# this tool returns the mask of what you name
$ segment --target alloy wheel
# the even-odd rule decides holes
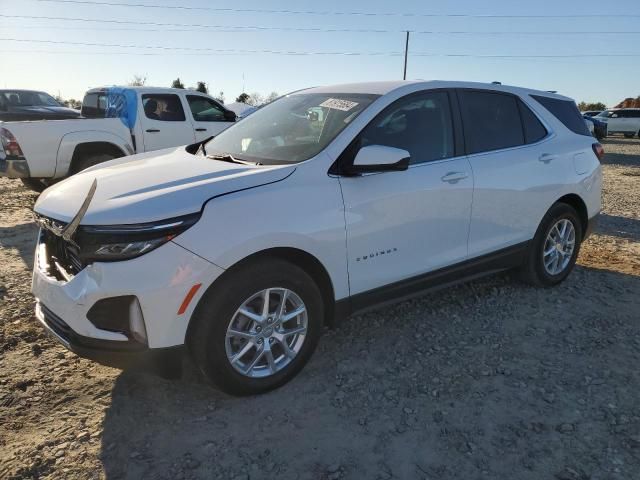
[[[253,378],[260,378],[270,376],[280,371],[293,361],[299,353],[304,343],[307,331],[308,321],[307,310],[303,301],[294,291],[284,288],[269,288],[256,293],[244,301],[234,314],[227,329],[225,343],[227,359],[235,370],[245,376]]]
[[[556,222],[550,230],[544,243],[543,256],[543,261],[546,272],[551,275],[557,275],[561,273],[566,269],[570,262],[575,249],[576,235],[573,223],[568,219],[564,218]]]

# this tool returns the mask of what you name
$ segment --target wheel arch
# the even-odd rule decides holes
[[[113,153],[119,157],[129,155],[134,153],[133,149],[127,141],[113,132],[97,131],[81,131],[69,133],[63,136],[58,147],[56,159],[55,178],[59,178],[68,176],[75,160],[77,162],[78,155],[83,155],[87,152],[96,153]]]
[[[278,259],[286,261],[293,264],[302,269],[315,281],[320,290],[325,308],[324,319],[324,324],[330,327],[335,327],[335,305],[336,303],[334,289],[329,273],[322,263],[313,255],[301,249],[292,247],[275,247],[256,252],[240,260],[227,269],[206,289],[208,291],[224,283],[226,278],[247,265],[269,259]],[[188,339],[192,333],[194,325],[190,320],[185,339]],[[201,297],[199,301],[206,295],[206,291]]]
[[[107,154],[114,155],[114,158],[119,158],[127,155],[119,146],[109,142],[97,141],[95,142],[87,142],[76,145],[72,155],[69,167],[69,173],[74,172],[79,162],[88,156],[96,154]]]
[[[570,206],[575,209],[579,216],[580,221],[582,229],[582,234],[583,238],[588,229],[588,212],[586,204],[582,198],[578,194],[572,193],[563,196],[557,200],[554,204],[560,203],[564,203]]]

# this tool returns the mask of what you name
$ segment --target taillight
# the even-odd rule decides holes
[[[605,152],[603,146],[599,143],[593,143],[592,148],[599,161],[602,161],[605,155]]]
[[[4,128],[0,128],[0,139],[5,154],[12,159],[24,159],[24,155],[19,144],[14,136],[8,129]]]

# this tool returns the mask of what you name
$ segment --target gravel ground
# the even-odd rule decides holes
[[[274,392],[254,398],[233,398],[191,379],[165,380],[147,372],[120,372],[78,358],[47,338],[32,316],[33,302],[29,289],[35,229],[29,211],[36,197],[17,182],[0,179],[3,204],[0,215],[0,478],[259,479],[392,479],[626,479],[640,477],[640,141],[613,138],[606,141],[604,209],[599,230],[583,246],[578,267],[565,283],[553,289],[534,289],[515,282],[509,275],[492,277],[351,318],[337,330],[326,332],[312,361],[295,381]]]

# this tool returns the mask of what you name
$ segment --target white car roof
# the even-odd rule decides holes
[[[406,87],[421,87],[425,89],[444,88],[460,88],[483,89],[506,92],[521,95],[528,94],[541,95],[562,100],[567,100],[574,101],[571,98],[551,92],[506,85],[490,83],[436,80],[430,81],[404,81],[401,80],[397,81],[389,81],[373,82],[353,83],[314,87],[296,92],[293,94],[306,93],[359,93],[368,94],[385,95],[393,91]]]
[[[140,86],[124,86],[114,85],[112,86],[95,87],[90,89],[85,93],[90,93],[102,91],[106,89],[113,88],[121,88],[152,93],[162,94],[163,93],[169,94],[173,93],[186,92],[190,94],[202,95],[211,96],[188,88],[182,89],[162,87]]]

